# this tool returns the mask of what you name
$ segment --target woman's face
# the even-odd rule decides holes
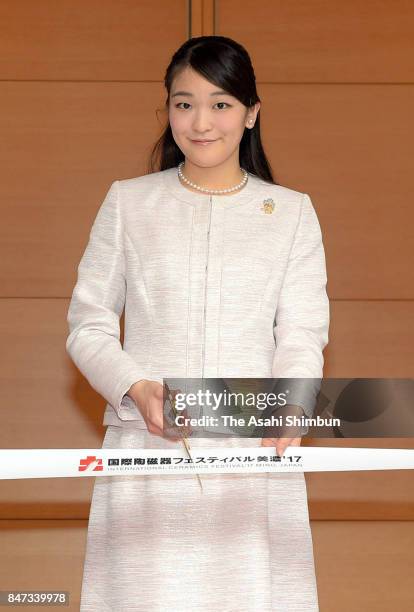
[[[252,127],[258,110],[257,106],[250,110],[234,97],[226,93],[218,93],[222,89],[211,83],[192,69],[187,67],[177,75],[173,82],[170,94],[169,111],[169,120],[174,140],[187,159],[198,166],[207,167],[219,165],[233,156],[238,164],[239,154],[239,144],[246,126]],[[193,141],[198,139],[215,141],[203,146]],[[248,120],[253,118],[253,123],[249,125]]]

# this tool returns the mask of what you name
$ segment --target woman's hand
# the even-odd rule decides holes
[[[275,446],[276,448],[277,455],[281,457],[284,453],[286,448],[289,446],[300,446],[302,437],[296,437],[294,438],[263,438],[262,441],[261,446]]]
[[[292,417],[300,417],[304,415],[304,411],[302,407],[293,405],[287,405],[277,410],[274,414],[275,418],[277,416],[282,419],[282,425],[269,428],[268,432],[276,434],[272,437],[266,437],[262,439],[261,446],[272,446],[276,447],[277,456],[283,456],[285,449],[289,446],[300,446],[302,437],[298,435],[302,429],[298,426],[292,425],[289,426],[285,424],[287,416]]]
[[[143,379],[132,385],[128,392],[128,394],[134,401],[143,417],[149,432],[172,441],[180,440],[180,436],[168,436],[167,431],[172,434],[175,430],[172,428],[164,427],[164,417],[163,413],[164,397],[164,389],[163,385],[155,381]]]

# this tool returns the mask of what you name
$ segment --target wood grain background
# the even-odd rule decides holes
[[[0,312],[2,415],[1,448],[100,447],[106,429],[101,425],[105,403],[81,376],[66,354],[66,315],[79,260],[86,245],[90,227],[111,181],[144,174],[150,148],[162,129],[164,97],[163,76],[172,54],[189,36],[216,34],[232,37],[247,47],[256,70],[264,144],[278,183],[310,194],[319,217],[325,244],[331,312],[330,344],[325,352],[326,377],[412,377],[414,329],[412,144],[413,140],[414,4],[403,0],[304,1],[182,0],[59,0],[16,0],[0,3],[0,174],[1,178],[0,273]],[[414,590],[411,577],[414,543],[414,480],[412,470],[411,471],[307,474],[321,612],[414,610]],[[0,589],[69,589],[72,611],[78,608],[93,478],[0,481]],[[352,446],[413,447],[413,439],[353,440],[307,440],[303,444]]]

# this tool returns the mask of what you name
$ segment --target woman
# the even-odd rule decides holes
[[[324,252],[318,218],[308,195],[275,184],[260,140],[260,104],[250,58],[243,47],[227,37],[209,36],[190,39],[175,53],[166,73],[168,124],[153,151],[148,175],[113,182],[98,212],[81,262],[68,313],[68,353],[89,382],[107,401],[103,423],[107,426],[103,448],[176,448],[180,441],[166,435],[163,426],[163,378],[223,378],[322,377],[323,350],[328,340],[329,313]],[[80,611],[235,612],[317,612],[318,602],[304,473],[276,473],[202,474],[202,492],[194,475],[149,475],[98,477],[95,483],[89,521]],[[274,445],[280,455],[288,445],[300,445],[300,436],[277,438],[243,438],[242,446]],[[240,438],[191,438],[191,447],[241,446]],[[120,343],[119,319],[125,306],[124,345]],[[308,407],[297,394],[294,403],[302,415]]]

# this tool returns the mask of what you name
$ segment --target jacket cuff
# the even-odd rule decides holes
[[[289,398],[289,401],[287,405],[297,406],[297,407],[301,408],[302,412],[301,417],[304,416],[306,417],[311,416],[308,409],[309,405],[306,400],[302,401],[301,397],[298,393],[295,399],[297,400],[292,402]],[[309,426],[304,425],[300,427],[300,431],[298,433],[301,437],[307,434],[309,430]]]
[[[140,380],[145,380],[157,382],[163,386],[163,379],[154,377],[142,372],[139,374],[132,374],[127,378],[124,379],[121,385],[119,385],[116,394],[110,403],[114,409],[119,419],[125,421],[136,420],[142,416],[140,411],[136,403],[130,395],[126,394],[132,385]]]
[[[301,407],[307,417],[312,417],[316,406],[317,397],[321,387],[321,378],[284,378],[283,381],[289,391],[287,402],[290,405],[296,405]]]

